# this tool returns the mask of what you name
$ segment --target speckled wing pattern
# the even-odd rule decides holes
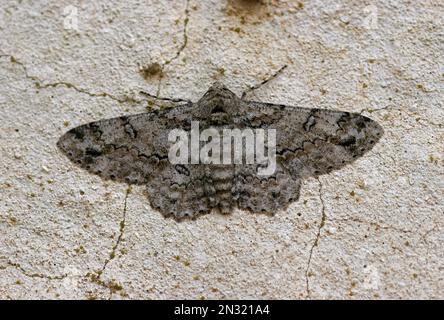
[[[247,101],[238,98],[224,86],[215,83],[197,103],[189,103],[172,108],[93,122],[72,129],[60,138],[58,146],[73,162],[85,169],[104,178],[127,183],[146,185],[150,204],[161,213],[179,218],[208,213],[214,209],[227,214],[236,208],[255,212],[274,213],[287,207],[291,203],[298,200],[302,179],[326,174],[349,164],[372,148],[383,134],[382,128],[374,121],[359,114],[319,109],[311,109]],[[276,170],[271,176],[259,176],[257,164],[171,164],[168,158],[169,147],[168,134],[173,129],[191,130],[191,121],[199,121],[201,130],[211,127],[218,130],[255,128],[276,129]]]

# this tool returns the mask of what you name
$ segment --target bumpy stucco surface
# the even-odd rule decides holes
[[[205,298],[444,298],[444,251],[443,216],[444,208],[443,3],[439,1],[264,1],[188,1],[158,1],[0,1],[0,295],[1,299],[47,298],[112,299]],[[94,120],[139,112],[158,106],[172,105],[139,94],[140,89],[158,96],[196,100],[214,80],[219,80],[238,93],[264,80],[285,65],[289,66],[274,79],[249,94],[250,98],[269,102],[361,112],[381,123],[386,134],[372,151],[341,171],[303,182],[300,201],[272,217],[237,211],[228,216],[213,214],[181,223],[165,218],[150,208],[141,186],[127,192],[127,185],[106,182],[73,165],[56,148],[57,139],[69,128]],[[161,74],[142,76],[138,68],[156,63],[163,67]],[[77,9],[77,31],[72,16],[73,6]]]

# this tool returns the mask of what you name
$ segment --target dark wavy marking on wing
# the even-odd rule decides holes
[[[192,106],[188,104],[172,109],[158,110],[153,112],[96,121],[72,129],[62,136],[57,143],[59,149],[63,151],[71,161],[85,169],[104,178],[134,184],[146,184],[159,172],[169,166],[168,159],[168,132],[172,129],[182,126],[186,128],[190,122],[189,110]]]
[[[293,177],[302,178],[322,175],[341,168],[357,159],[373,148],[382,136],[384,132],[381,126],[372,119],[356,113],[318,109],[312,109],[279,105],[256,102],[249,102],[245,104],[246,116],[249,122],[259,124],[261,128],[273,128],[277,130],[277,149],[278,161],[289,170]]]

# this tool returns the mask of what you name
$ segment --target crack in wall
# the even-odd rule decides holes
[[[426,245],[426,266],[429,266],[430,260],[430,250],[431,246],[427,238],[430,234],[431,233],[437,229],[439,229],[439,225],[438,225],[435,220],[434,223],[433,227],[425,232],[424,234],[420,235],[420,236],[422,240]]]
[[[335,219],[335,221],[340,222],[351,222],[349,221],[365,224],[372,226],[377,230],[380,229],[387,230],[391,230],[403,233],[415,233],[415,232],[411,230],[403,229],[388,225],[382,225],[376,222],[374,222],[358,219],[360,218],[356,218],[352,217],[354,218],[349,218]]]
[[[183,40],[181,45],[177,51],[174,56],[169,59],[168,59],[162,64],[160,74],[161,75],[159,78],[157,87],[156,96],[160,96],[161,87],[163,76],[162,77],[164,70],[165,66],[166,66],[178,59],[187,46],[188,42],[188,25],[190,17],[189,5],[190,1],[191,0],[186,0],[185,10],[184,12],[185,16],[183,24]]]
[[[9,267],[13,267],[20,271],[21,273],[27,277],[32,278],[37,278],[51,280],[61,280],[67,277],[69,275],[65,274],[57,276],[52,276],[39,273],[30,273],[25,269],[18,263],[13,263],[15,262],[8,261],[6,266],[2,266],[1,265],[0,270],[3,270]]]
[[[171,58],[165,61],[163,66],[167,65],[178,59],[181,54],[186,47],[188,43],[188,36],[187,32],[189,20],[189,6],[190,0],[186,0],[185,11],[184,13],[185,15],[183,26],[183,32],[182,30],[183,36],[183,41],[181,45],[175,55]]]
[[[324,200],[322,196],[322,192],[323,186],[319,178],[317,178],[317,179],[319,183],[319,196],[321,204],[321,218],[317,233],[314,241],[311,247],[309,252],[309,256],[305,273],[306,287],[306,291],[307,297],[310,297],[309,275],[309,271],[313,254],[314,250],[314,249],[319,243],[321,231],[325,224],[327,217],[326,213],[325,212],[325,205]]]
[[[76,92],[87,95],[91,97],[98,98],[96,97],[108,98],[117,102],[121,104],[123,103],[138,104],[146,102],[152,100],[167,101],[176,103],[179,102],[188,102],[188,100],[178,99],[173,98],[161,97],[157,95],[150,94],[146,92],[140,91],[140,93],[150,98],[149,100],[144,99],[140,100],[126,95],[121,97],[105,92],[92,92],[86,89],[77,86],[71,83],[65,81],[61,81],[50,83],[44,83],[45,81],[36,76],[30,75],[27,67],[24,63],[19,60],[12,55],[8,54],[0,54],[0,58],[9,58],[11,63],[19,65],[23,71],[27,79],[31,80],[38,89],[42,89],[62,87],[75,90]]]
[[[42,80],[36,76],[30,75],[27,68],[25,64],[17,59],[12,55],[6,54],[2,54],[0,57],[9,57],[11,62],[12,63],[21,66],[26,78],[34,82],[35,86],[39,89],[53,88],[60,87],[65,87],[69,89],[73,89],[78,92],[84,94],[88,95],[92,97],[106,97],[118,102],[121,103],[129,102],[130,103],[140,103],[145,101],[140,101],[135,99],[131,97],[125,96],[120,98],[116,96],[106,92],[91,92],[88,90],[79,87],[71,83],[63,81],[60,81],[52,83],[46,83]]]
[[[119,235],[109,255],[109,257],[105,262],[103,266],[99,272],[99,277],[105,270],[109,262],[115,258],[116,254],[116,250],[118,247],[122,239],[124,234],[126,218],[127,206],[127,200],[129,195],[131,191],[131,187],[129,185],[128,187],[125,196],[124,200],[122,218],[119,225]]]
[[[90,279],[90,281],[108,289],[109,291],[109,295],[108,299],[110,299],[113,293],[123,290],[123,287],[113,279],[107,282],[103,281],[101,277],[105,271],[108,265],[116,256],[116,251],[120,244],[124,235],[126,219],[127,207],[127,203],[128,197],[131,192],[131,186],[127,186],[123,207],[122,218],[119,225],[119,234],[117,239],[110,252],[109,257],[105,261],[101,269],[93,273],[89,272],[84,276]]]

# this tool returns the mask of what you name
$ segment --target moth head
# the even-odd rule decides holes
[[[238,111],[239,105],[239,98],[231,91],[220,82],[216,82],[211,86],[198,102],[199,116],[209,120],[213,120],[217,122],[221,122],[228,121]]]

